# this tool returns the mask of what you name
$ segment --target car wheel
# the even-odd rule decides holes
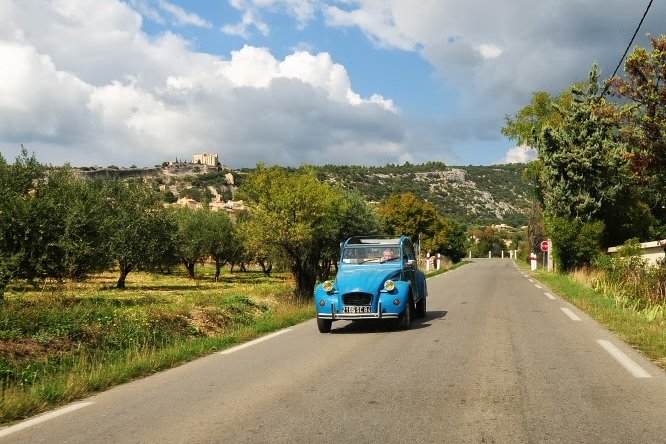
[[[317,318],[317,326],[320,333],[330,333],[332,328],[332,321],[331,319],[327,319]]]
[[[426,314],[426,297],[422,297],[416,304],[416,316],[419,318],[425,318]]]
[[[410,297],[407,303],[405,309],[402,314],[398,317],[397,324],[397,328],[401,330],[406,330],[410,328],[411,320],[412,317],[413,303]]]

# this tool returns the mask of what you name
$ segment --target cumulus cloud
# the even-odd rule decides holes
[[[142,16],[128,4],[111,0],[89,0],[83,4],[74,0],[61,0],[47,4],[34,0],[21,0],[0,6],[0,12],[10,25],[0,30],[0,56],[6,69],[0,70],[0,147],[4,157],[11,157],[21,143],[36,152],[40,161],[57,164],[69,161],[76,165],[149,165],[178,157],[183,159],[196,152],[217,152],[228,166],[251,166],[260,160],[290,165],[308,163],[383,163],[397,160],[404,152],[404,126],[391,100],[376,94],[365,98],[353,90],[347,70],[327,54],[298,51],[278,60],[268,49],[246,46],[231,54],[230,60],[194,51],[186,40],[170,32],[151,38],[141,30]]]
[[[268,35],[270,31],[270,27],[262,18],[262,11],[275,12],[283,12],[296,19],[299,28],[304,28],[306,24],[314,18],[319,4],[318,0],[229,0],[230,5],[243,12],[241,22],[234,24],[227,24],[222,27],[221,31],[226,34],[239,36],[248,39],[252,34],[251,29],[254,28],[264,36]]]
[[[512,148],[507,151],[506,156],[503,163],[527,163],[536,159],[537,158],[537,154],[536,150],[528,146],[525,145]]]

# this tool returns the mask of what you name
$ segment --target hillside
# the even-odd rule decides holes
[[[529,206],[530,187],[523,178],[524,164],[449,167],[439,162],[431,162],[421,165],[410,165],[374,167],[340,166],[329,165],[317,168],[320,179],[356,190],[362,194],[370,201],[379,201],[394,193],[412,192],[435,205],[443,215],[457,218],[469,223],[478,224],[490,224],[505,223],[515,227],[525,225],[527,221],[526,211]]]
[[[438,161],[418,165],[407,164],[376,167],[329,165],[312,167],[303,167],[315,171],[320,180],[358,191],[370,202],[378,202],[392,194],[410,192],[434,204],[443,215],[456,218],[472,224],[498,224],[503,223],[516,227],[525,225],[527,221],[526,213],[529,203],[530,187],[523,178],[524,164],[513,164],[486,166],[462,166],[450,167]],[[248,168],[232,170],[223,167],[218,169],[183,163],[182,164],[157,166],[153,168],[138,168],[120,169],[115,167],[98,169],[91,168],[81,169],[81,173],[89,177],[106,178],[141,178],[166,194],[164,200],[172,202],[183,195],[200,201],[219,194],[224,200],[232,199],[245,176],[255,170]]]

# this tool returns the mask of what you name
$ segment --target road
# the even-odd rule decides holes
[[[13,428],[0,430],[0,442],[125,443],[207,442],[295,443],[331,442],[342,443],[666,443],[666,373],[654,366],[578,310],[521,273],[510,260],[481,260],[429,280],[428,314],[425,320],[417,320],[410,331],[395,331],[389,323],[335,322],[332,334],[320,334],[312,320],[239,348],[234,348],[110,390]]]

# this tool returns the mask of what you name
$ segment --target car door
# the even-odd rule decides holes
[[[410,282],[413,297],[415,302],[419,298],[417,276],[417,264],[414,249],[412,243],[407,239],[405,239],[402,246],[403,280]]]

